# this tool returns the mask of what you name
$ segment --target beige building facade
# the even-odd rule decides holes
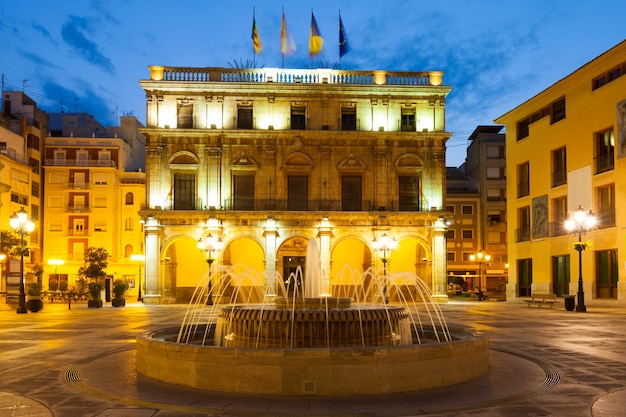
[[[497,123],[506,124],[507,184],[507,200],[510,271],[507,298],[527,297],[535,293],[551,293],[561,296],[577,294],[580,276],[585,299],[598,303],[613,304],[626,302],[626,274],[624,253],[626,221],[624,210],[626,205],[626,86],[626,41],[619,44],[497,119]],[[582,271],[579,267],[578,253],[573,246],[579,237],[565,230],[565,220],[579,208],[596,215],[597,225],[581,237],[584,242],[591,241],[592,246],[581,252]]]
[[[147,97],[146,147],[147,205],[141,212],[145,225],[146,273],[145,303],[186,302],[209,267],[234,267],[241,264],[258,274],[234,283],[241,295],[239,301],[258,301],[244,294],[255,294],[258,288],[276,292],[276,275],[283,277],[304,264],[309,243],[313,239],[319,246],[323,293],[347,296],[367,286],[365,270],[412,271],[427,281],[437,296],[446,298],[446,261],[444,203],[445,181],[445,144],[450,135],[445,129],[445,100],[451,88],[442,84],[442,72],[411,73],[370,71],[191,68],[151,66],[149,79],[139,81]],[[374,249],[373,241],[384,236],[398,241],[398,248],[384,255]],[[210,253],[198,250],[196,242],[210,236],[224,245]],[[212,281],[220,280],[220,274],[213,275]],[[345,272],[348,265],[355,273]]]

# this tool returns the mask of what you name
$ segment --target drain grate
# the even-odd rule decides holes
[[[72,366],[68,368],[67,368],[64,373],[64,380],[69,384],[75,386],[82,384],[82,382],[80,376],[80,367],[76,366]]]

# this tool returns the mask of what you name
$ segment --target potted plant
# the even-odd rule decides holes
[[[101,248],[90,247],[85,251],[84,258],[84,265],[79,269],[78,273],[88,279],[88,291],[90,296],[90,300],[88,300],[88,307],[93,308],[102,308],[102,300],[101,293],[104,286],[99,280],[104,278],[106,274],[104,269],[107,267],[109,255],[105,248]]]
[[[38,282],[27,283],[26,292],[28,296],[28,300],[27,305],[28,310],[32,312],[37,312],[43,308],[43,303],[41,299],[42,284]]]
[[[116,280],[113,285],[113,291],[114,297],[112,300],[112,307],[122,307],[126,305],[125,298],[125,294],[128,289],[128,284],[121,280]]]
[[[98,282],[88,282],[88,291],[89,295],[88,306],[90,308],[102,308],[103,304],[101,297],[101,293],[103,289],[103,284]]]

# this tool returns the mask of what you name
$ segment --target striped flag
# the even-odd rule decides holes
[[[318,54],[322,50],[324,41],[319,30],[316,20],[313,13],[312,14],[311,25],[310,29],[309,50],[309,55],[312,56]]]
[[[252,37],[251,35],[253,42],[253,46],[255,54],[258,54],[262,52],[262,44],[259,36],[255,18],[254,14],[253,16],[252,35]]]
[[[296,51],[296,46],[290,33],[288,29],[285,17],[283,11],[282,15],[281,38],[281,55],[283,56],[287,55],[291,55]]]

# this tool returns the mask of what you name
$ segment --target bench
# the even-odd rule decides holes
[[[541,294],[533,294],[529,300],[523,300],[528,304],[528,308],[535,303],[540,309],[542,305],[549,305],[551,309],[556,302],[557,304],[557,299],[555,294]]]

